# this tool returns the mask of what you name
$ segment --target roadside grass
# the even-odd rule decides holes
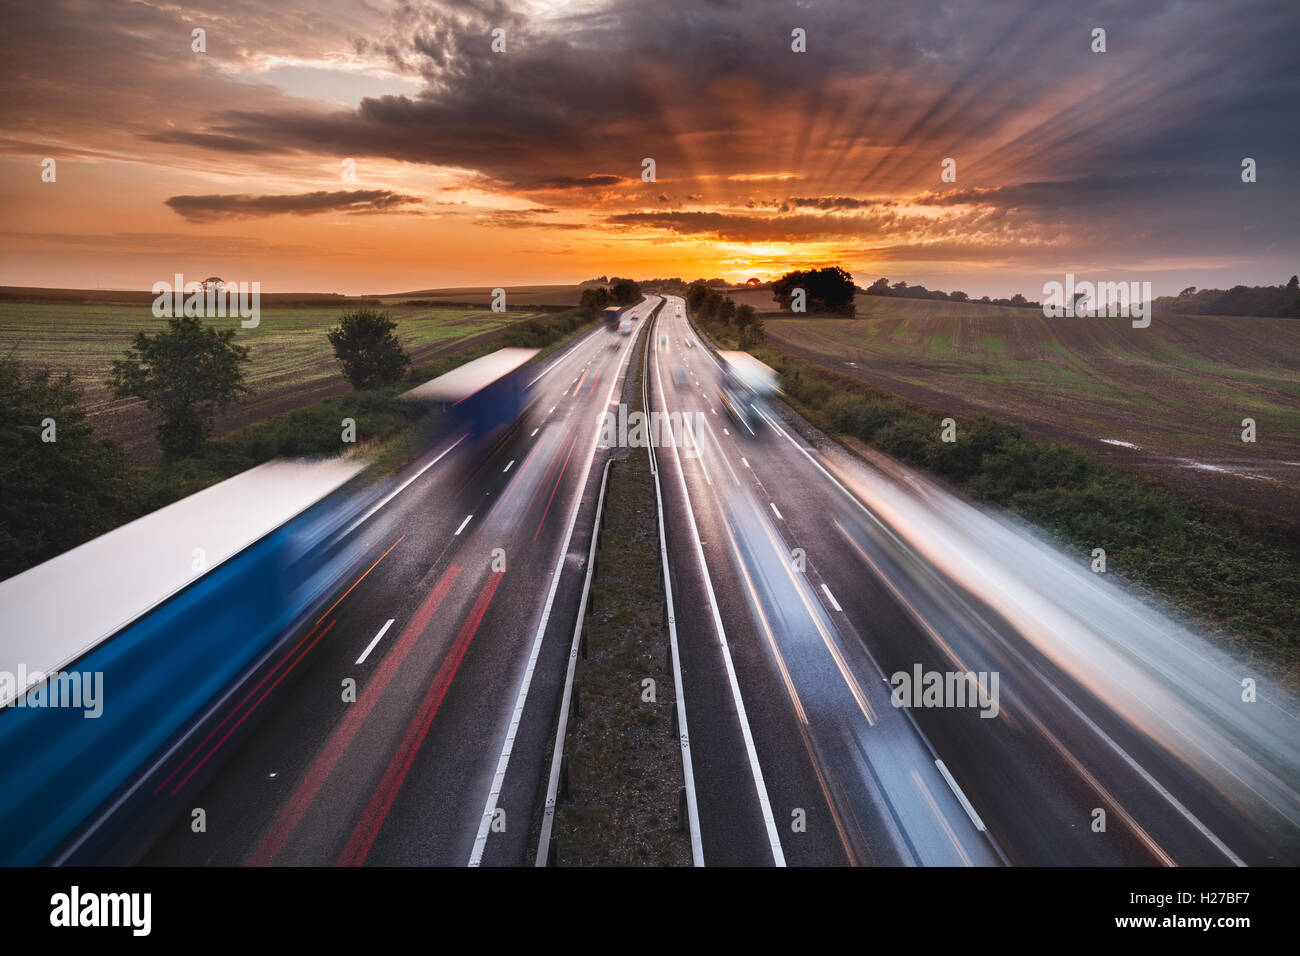
[[[569,760],[569,795],[558,803],[553,827],[560,866],[691,866],[690,837],[676,829],[677,794],[682,782],[681,748],[673,728],[674,699],[672,674],[667,663],[656,505],[652,472],[644,449],[630,449],[611,466],[592,594],[592,606],[585,625],[587,656],[579,659],[575,676],[581,713],[570,720],[565,745]],[[636,359],[623,394],[640,396],[640,364]],[[653,681],[653,700],[649,696],[646,680]],[[649,335],[642,337],[641,349],[649,343]]]

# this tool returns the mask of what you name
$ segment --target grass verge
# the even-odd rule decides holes
[[[673,680],[667,663],[655,494],[648,456],[636,449],[627,456],[616,460],[611,469],[592,591],[592,606],[585,625],[587,656],[579,659],[575,679],[581,710],[568,724],[568,796],[558,804],[552,833],[558,838],[558,866],[691,866],[689,835],[677,829],[677,794],[682,782],[681,749],[673,727]],[[623,394],[640,395],[639,362]]]

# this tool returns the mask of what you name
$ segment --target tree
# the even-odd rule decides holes
[[[640,286],[634,280],[627,278],[613,278],[611,282],[610,292],[615,304],[623,306],[633,305],[641,299],[641,293]]]
[[[702,319],[707,321],[716,319],[722,306],[723,297],[715,289],[707,288],[696,314]]]
[[[702,306],[710,291],[702,280],[697,280],[688,288],[686,296],[687,305],[693,314],[698,314]]]
[[[885,296],[891,295],[888,279],[883,277],[878,279],[870,286],[866,290],[866,294]]]
[[[167,329],[152,335],[138,331],[123,360],[113,361],[108,382],[116,397],[137,397],[163,417],[155,432],[165,457],[172,459],[193,453],[211,433],[215,410],[227,406],[251,390],[244,382],[243,367],[248,362],[249,348],[235,344],[236,330],[205,326],[195,317],[186,316],[169,319]]]
[[[1196,293],[1197,289],[1194,285],[1190,287],[1187,287],[1180,291],[1178,295],[1180,297],[1185,297],[1193,295]]]
[[[755,308],[747,303],[739,306],[736,310],[734,321],[736,328],[743,333],[755,322],[758,321]]]
[[[1286,286],[1287,292],[1295,293],[1300,290],[1300,276],[1299,276],[1293,274]]]
[[[608,288],[602,286],[582,289],[579,307],[587,312],[590,316],[594,317],[611,305],[611,297]]]
[[[368,390],[396,383],[410,364],[410,358],[395,335],[396,324],[389,313],[371,309],[362,309],[343,314],[338,327],[328,332],[328,338],[345,375],[356,390]]]
[[[969,300],[968,294],[963,291],[956,290],[950,293],[949,297],[952,301],[965,302]]]
[[[729,297],[724,297],[718,307],[717,312],[717,319],[725,326],[730,326],[734,317],[736,316],[737,308],[734,300]]]
[[[120,525],[138,514],[138,498],[120,448],[108,440],[98,440],[81,404],[81,395],[69,372],[56,379],[48,369],[24,376],[17,361],[0,358],[0,406],[6,410],[0,418],[0,485],[6,492],[0,499],[0,579],[8,578]]]
[[[773,297],[784,309],[791,310],[795,288],[802,288],[805,292],[807,311],[812,312],[826,312],[851,316],[855,314],[853,300],[856,291],[851,274],[839,267],[826,267],[821,269],[804,271],[797,270],[786,274],[772,283]]]

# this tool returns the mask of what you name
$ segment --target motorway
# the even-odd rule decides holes
[[[682,299],[670,295],[654,330],[650,401],[655,411],[684,418],[673,448],[659,452],[678,588],[692,613],[677,612],[689,722],[695,732],[692,745],[706,863],[1213,865],[1293,863],[1300,859],[1300,724],[1294,702],[1270,686],[1254,702],[1242,702],[1241,678],[1251,673],[1021,530],[992,519],[908,470],[883,460],[874,468],[834,447],[814,448],[771,408],[754,403],[753,433],[720,402],[721,366],[691,328]],[[998,707],[893,707],[889,676],[924,671],[997,674]]]
[[[809,443],[810,427],[777,403],[754,402],[746,423],[726,410],[723,367],[692,328],[682,298],[648,297],[629,338],[598,329],[536,368],[530,409],[507,431],[476,442],[449,437],[404,472],[355,525],[365,558],[322,608],[150,775],[131,818],[76,861],[185,865],[520,865],[528,861],[590,536],[603,447],[599,418],[619,402],[644,337],[646,402],[661,417],[656,455],[704,865],[1260,865],[1300,862],[1300,709],[1260,676],[1258,697],[1245,702],[1241,684],[1252,672],[1023,529],[978,510],[918,474],[882,458],[867,463],[829,442]],[[987,674],[989,695],[959,705],[895,707],[890,676],[915,671]]]
[[[358,520],[366,560],[313,620],[226,707],[219,709],[147,783],[155,802],[140,812],[152,817],[168,805],[174,816],[138,862],[149,865],[486,865],[522,864],[559,694],[559,685],[591,528],[579,526],[579,511],[589,511],[599,478],[598,415],[618,394],[643,323],[627,338],[598,329],[537,370],[529,409],[506,434],[475,444],[449,439],[408,470],[387,497]],[[129,840],[99,849],[101,859],[130,859]],[[651,296],[635,308],[644,317],[659,301]],[[204,810],[204,828],[196,833],[193,810]]]

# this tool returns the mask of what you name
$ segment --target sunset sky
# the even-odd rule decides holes
[[[400,292],[434,287],[575,282],[598,274],[766,279],[798,266],[843,263],[864,286],[880,276],[981,295],[1031,294],[1068,271],[1087,278],[1149,280],[1160,295],[1186,287],[1283,282],[1300,268],[1296,223],[1300,205],[1300,3],[1274,2],[830,2],[395,3],[384,0],[234,0],[197,2],[0,2],[0,285],[144,289],[175,274],[261,282],[263,291]],[[1258,183],[1241,183],[1242,158],[1258,161]],[[807,53],[791,51],[793,28],[806,30]],[[1106,29],[1106,53],[1090,51],[1095,27]],[[657,182],[642,182],[642,158],[655,159]],[[940,181],[944,158],[956,160],[956,183]],[[56,160],[56,182],[41,182],[43,158]],[[506,52],[491,52],[493,29],[505,29]],[[193,29],[205,30],[206,53],[191,51]],[[344,181],[344,159],[355,161],[355,182]]]

